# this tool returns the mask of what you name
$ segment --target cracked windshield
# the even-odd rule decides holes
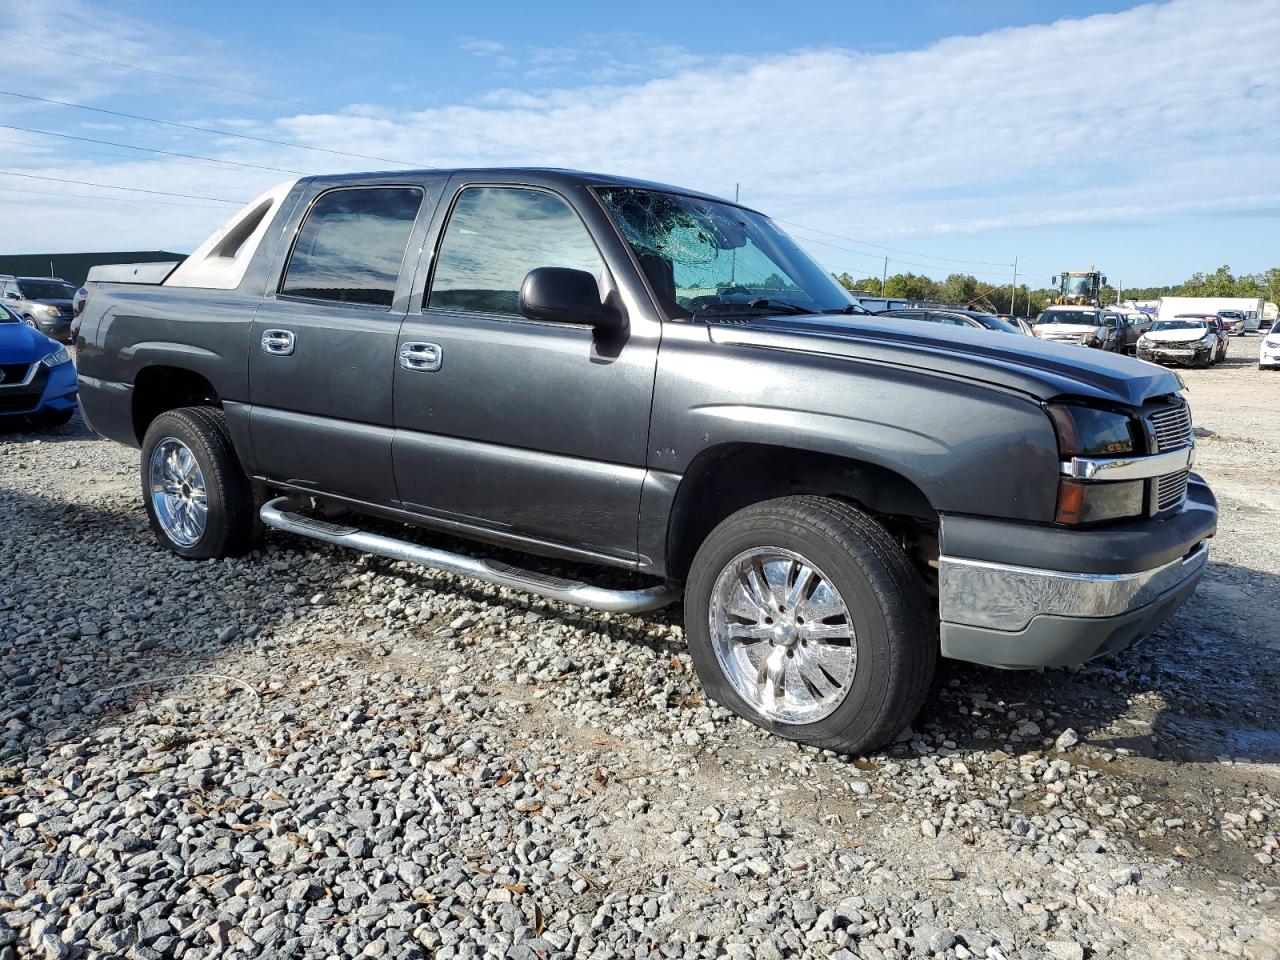
[[[602,190],[601,196],[635,253],[667,313],[674,318],[791,313],[860,313],[832,278],[765,217],[740,207],[677,194],[628,188]]]

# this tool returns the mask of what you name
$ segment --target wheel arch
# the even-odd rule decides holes
[[[131,393],[131,411],[132,425],[137,441],[141,444],[148,427],[156,417],[165,411],[188,406],[206,406],[221,407],[221,398],[212,383],[203,375],[187,368],[164,364],[152,364],[142,368],[135,376]]]
[[[938,512],[919,485],[897,470],[872,460],[794,447],[754,443],[723,443],[699,452],[681,478],[668,517],[666,547],[666,575],[683,580],[701,543],[722,520],[743,508],[762,501],[790,495],[816,495],[844,500],[877,517],[896,534],[908,529],[923,534],[921,563],[927,563],[929,549],[935,556]]]

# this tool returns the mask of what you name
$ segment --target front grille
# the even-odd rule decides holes
[[[0,394],[0,413],[9,413],[26,411],[36,406],[40,399],[40,394],[31,394],[25,393],[18,395]]]
[[[1180,505],[1186,494],[1188,478],[1188,471],[1184,470],[1176,473],[1168,474],[1156,479],[1156,511],[1160,512]]]
[[[13,386],[22,382],[28,374],[30,363],[18,363],[16,364],[6,364],[0,365],[0,387],[7,385]]]
[[[1183,400],[1158,409],[1148,414],[1148,420],[1151,425],[1157,446],[1156,452],[1165,452],[1189,445],[1192,437],[1192,423],[1189,407]]]

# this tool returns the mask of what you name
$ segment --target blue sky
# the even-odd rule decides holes
[[[747,3],[372,4],[88,2],[84,0],[0,0],[7,41],[0,53],[0,90],[314,147],[309,151],[0,95],[0,226],[0,252],[162,248],[189,251],[235,208],[292,171],[329,172],[395,166],[343,153],[440,166],[555,164],[654,178],[730,196],[741,182],[743,200],[781,220],[824,265],[857,275],[907,270],[939,277],[958,270],[1007,281],[1015,254],[1032,283],[1045,284],[1050,273],[1096,264],[1125,285],[1169,283],[1225,262],[1245,273],[1280,264],[1280,70],[1280,0],[1174,0],[1164,3],[1049,2]]]

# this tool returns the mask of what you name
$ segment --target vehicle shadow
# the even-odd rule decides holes
[[[69,441],[101,441],[99,437],[90,430],[77,410],[66,424],[56,427],[38,427],[20,417],[0,417],[0,445],[16,444],[37,442],[44,443],[57,443]]]
[[[1187,604],[1153,635],[1134,647],[1076,668],[1030,672],[1005,671],[947,661],[942,666],[934,694],[914,726],[929,737],[950,739],[961,749],[986,749],[1009,742],[1026,750],[1037,749],[1068,727],[1084,742],[1132,756],[1171,762],[1231,760],[1265,763],[1280,762],[1280,641],[1269,628],[1280,614],[1280,576],[1225,564],[1211,564],[1204,580]],[[1039,732],[1030,732],[1026,722],[1036,723]]]

